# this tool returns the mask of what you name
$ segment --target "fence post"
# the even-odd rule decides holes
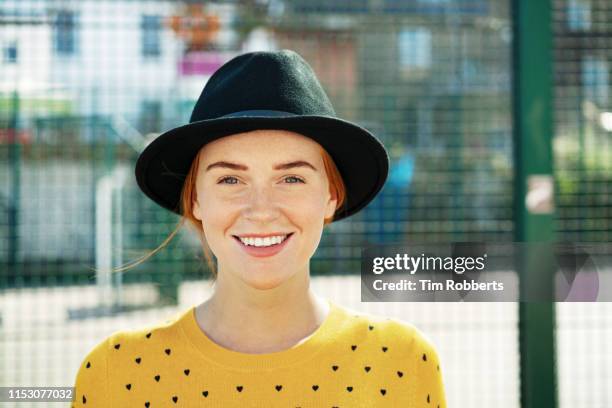
[[[552,145],[553,129],[553,109],[552,32],[551,9],[553,0],[513,0],[513,86],[514,200],[515,242],[550,242],[554,240],[553,167]],[[555,356],[555,302],[519,302],[519,321],[521,404],[523,408],[557,407]],[[551,262],[541,262],[541,257],[526,245],[525,256],[518,260],[517,267],[520,278],[521,300],[538,285],[537,293],[541,296],[548,294],[552,300],[554,270]],[[527,200],[530,193],[536,193],[540,200]]]
[[[8,241],[8,269],[11,274],[17,274],[16,268],[18,260],[17,257],[19,250],[19,236],[18,232],[21,203],[20,197],[21,181],[21,168],[22,164],[21,155],[21,142],[19,139],[19,133],[20,127],[19,123],[20,101],[19,91],[16,88],[13,92],[11,100],[11,112],[7,132],[8,137],[10,172],[10,188],[7,201],[8,209],[8,228],[9,232]]]

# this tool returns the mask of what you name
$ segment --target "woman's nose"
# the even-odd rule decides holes
[[[245,205],[244,215],[248,220],[259,222],[267,222],[273,220],[278,217],[279,211],[278,206],[274,199],[273,194],[267,187],[259,187],[257,188],[253,188],[250,193],[248,199],[246,207]]]

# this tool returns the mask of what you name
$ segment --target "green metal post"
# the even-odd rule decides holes
[[[515,173],[514,198],[515,242],[550,242],[554,240],[554,207],[552,200],[536,205],[526,199],[530,189],[541,184],[552,186],[552,146],[553,126],[552,113],[553,109],[552,90],[552,51],[551,0],[513,0],[513,66],[514,80],[513,86],[514,158]],[[557,406],[555,358],[555,302],[521,302],[519,304],[519,316],[521,396],[521,407],[526,408],[544,408]],[[521,300],[535,291],[541,296],[548,294],[552,300],[553,288],[553,262],[542,261],[543,256],[530,249],[517,263],[520,280]]]
[[[19,239],[18,235],[20,202],[21,156],[21,142],[19,139],[19,115],[20,105],[19,92],[15,90],[12,96],[12,101],[10,121],[8,125],[9,137],[9,151],[10,175],[10,188],[8,206],[8,222],[9,226],[8,249],[8,268],[11,273],[16,274],[17,260],[17,255],[19,251]]]

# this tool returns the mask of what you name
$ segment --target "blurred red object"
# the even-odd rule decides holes
[[[204,11],[203,5],[199,4],[191,4],[186,7],[181,14],[172,16],[168,18],[167,23],[177,35],[185,40],[187,45],[187,52],[196,51],[200,51],[208,49],[213,42],[220,28],[220,21],[218,16],[213,14],[209,14]]]
[[[9,129],[3,128],[5,129],[0,129],[0,144],[10,144],[15,142],[26,145],[30,144],[32,140],[31,133],[27,130],[23,130],[17,131],[14,129]]]

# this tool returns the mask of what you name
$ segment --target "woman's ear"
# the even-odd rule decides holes
[[[197,199],[193,201],[192,206],[192,214],[197,220],[201,221],[202,219],[201,215],[201,211],[199,203]]]
[[[334,196],[330,194],[328,200],[326,204],[325,216],[324,219],[331,219],[335,213],[337,204],[337,200]]]

